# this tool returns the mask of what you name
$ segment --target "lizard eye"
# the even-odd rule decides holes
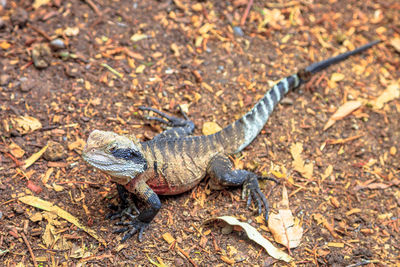
[[[114,152],[117,148],[117,145],[114,143],[110,144],[107,148],[107,151],[110,153]]]

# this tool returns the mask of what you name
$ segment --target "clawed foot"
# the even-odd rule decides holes
[[[194,128],[194,124],[193,123],[188,117],[184,111],[180,108],[179,109],[184,118],[180,118],[172,116],[169,115],[156,109],[149,107],[141,106],[140,105],[139,110],[144,111],[151,111],[159,115],[161,118],[158,117],[146,116],[145,115],[145,119],[150,120],[156,121],[162,123],[171,127],[185,127],[189,126]]]
[[[275,179],[270,177],[259,177],[255,175],[252,175],[248,180],[244,182],[243,186],[242,197],[243,199],[247,197],[247,207],[248,209],[250,205],[252,200],[254,201],[255,200],[257,204],[258,210],[258,212],[259,216],[262,212],[262,206],[264,206],[265,212],[265,217],[266,221],[268,220],[269,208],[268,202],[265,196],[260,189],[259,185],[258,180],[270,180],[278,183],[280,182]]]
[[[113,220],[124,217],[125,216],[133,216],[132,214],[133,210],[136,214],[139,214],[140,213],[134,203],[131,203],[129,206],[125,205],[117,205],[111,204],[110,203],[109,208],[113,210],[115,212],[112,212],[107,215],[107,219]]]
[[[124,242],[138,232],[138,238],[139,242],[142,242],[143,238],[143,232],[148,228],[149,224],[150,223],[143,222],[139,220],[138,220],[136,216],[131,216],[131,221],[129,222],[117,222],[116,225],[122,226],[126,226],[124,227],[113,231],[113,233],[122,233],[127,232],[123,237],[121,241],[122,242]]]

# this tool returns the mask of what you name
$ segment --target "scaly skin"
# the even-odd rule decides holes
[[[162,205],[157,195],[175,195],[189,190],[199,183],[206,175],[210,176],[210,184],[213,188],[218,189],[229,186],[243,186],[248,207],[252,200],[256,202],[260,214],[264,205],[266,220],[268,216],[268,203],[258,184],[260,177],[250,171],[242,170],[232,170],[232,164],[227,156],[242,150],[253,141],[266,123],[274,108],[287,93],[296,88],[310,78],[313,74],[326,68],[330,65],[345,60],[347,57],[362,52],[379,42],[375,41],[357,49],[311,65],[295,74],[283,79],[270,89],[249,112],[236,121],[215,134],[204,136],[190,136],[194,130],[194,124],[184,114],[185,119],[173,117],[151,108],[141,107],[141,111],[152,111],[160,117],[147,117],[147,119],[161,122],[172,127],[158,135],[151,141],[139,142],[134,137],[122,136],[112,132],[95,130],[90,134],[82,155],[84,160],[89,164],[110,175],[113,182],[118,184],[118,190],[123,203],[127,203],[124,190],[132,193],[147,205],[137,216],[133,216],[124,206],[118,216],[126,215],[132,220],[128,223],[122,222],[118,225],[126,226],[116,232],[129,231],[122,239],[123,242],[137,232],[141,241],[143,232],[156,215]]]

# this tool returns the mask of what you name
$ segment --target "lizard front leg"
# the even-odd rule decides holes
[[[133,211],[135,211],[136,215],[140,213],[132,199],[132,195],[131,194],[124,186],[117,183],[116,184],[117,190],[119,198],[119,203],[118,205],[110,204],[108,207],[114,211],[107,215],[107,219],[108,217],[111,221],[112,220],[123,217],[124,216],[131,216]]]
[[[240,170],[232,170],[232,164],[228,157],[224,155],[218,155],[213,158],[209,164],[207,171],[211,178],[212,186],[243,186],[242,196],[243,198],[247,196],[247,209],[250,205],[252,200],[256,202],[258,209],[258,214],[262,214],[262,206],[264,206],[265,214],[265,219],[268,220],[269,207],[268,202],[265,196],[260,189],[258,181],[260,179],[264,179],[271,180],[277,183],[279,182],[273,178],[265,177],[259,177],[254,173],[249,171],[238,169]]]
[[[140,211],[139,215],[135,216],[129,213],[125,213],[130,217],[131,221],[129,222],[120,222],[116,224],[124,227],[115,231],[117,233],[127,232],[122,238],[121,242],[125,241],[131,237],[136,233],[138,233],[138,241],[142,242],[143,233],[148,227],[150,223],[159,211],[161,207],[161,203],[159,198],[155,192],[143,181],[139,181],[135,186],[132,193],[147,206],[141,211]]]
[[[156,121],[166,125],[167,126],[172,128],[166,130],[154,137],[152,140],[158,140],[164,138],[179,138],[187,136],[192,134],[195,128],[194,124],[188,117],[185,112],[180,109],[180,111],[184,117],[183,119],[172,116],[153,108],[142,106],[138,108],[142,111],[151,111],[155,113],[161,117],[145,116],[145,119],[150,120]]]

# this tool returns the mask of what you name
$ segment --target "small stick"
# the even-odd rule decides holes
[[[41,35],[48,41],[50,41],[48,42],[52,41],[52,38],[46,33],[42,30],[38,28],[37,27],[32,25],[28,23],[27,26]]]
[[[249,0],[245,11],[241,19],[240,24],[242,26],[244,25],[250,10],[252,5],[253,5],[253,0]]]
[[[85,0],[86,3],[87,1],[87,3],[95,12],[98,16],[102,16],[102,14],[98,8],[94,3],[92,0]]]
[[[189,254],[182,249],[178,246],[176,246],[179,251],[187,258],[194,267],[197,267],[197,264],[190,258]]]
[[[29,243],[24,233],[22,232],[20,233],[27,247],[32,258],[33,263],[35,267],[37,267],[38,266],[36,260],[35,256]]]

